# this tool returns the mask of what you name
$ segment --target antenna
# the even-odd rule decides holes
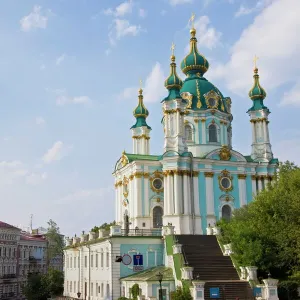
[[[32,226],[33,218],[33,214],[31,214],[30,217],[30,228],[32,234]]]

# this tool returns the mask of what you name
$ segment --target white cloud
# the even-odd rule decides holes
[[[129,21],[128,20],[120,19],[115,19],[114,22],[115,22],[116,38],[119,39],[127,35],[131,35],[134,36],[138,35],[141,30],[141,26],[137,25],[131,25]]]
[[[300,160],[299,156],[300,150],[300,142],[299,133],[298,136],[292,137],[291,138],[278,141],[279,140],[275,140],[273,144],[273,153],[276,153],[276,157],[282,162],[289,160],[289,161],[293,161],[298,165],[300,164]]]
[[[44,125],[46,123],[45,119],[39,116],[40,117],[36,117],[35,121],[37,125]]]
[[[292,105],[300,107],[300,79],[298,79],[298,80],[291,90],[288,90],[290,91],[284,93],[282,101],[280,103],[281,106],[288,105]]]
[[[192,3],[193,3],[193,0],[169,0],[170,5],[174,6],[183,4]]]
[[[38,173],[32,173],[27,176],[26,177],[26,183],[30,185],[34,185],[34,186],[39,184],[45,180],[47,179],[47,173],[45,172],[40,174]]]
[[[240,5],[239,10],[235,13],[235,17],[239,17],[245,15],[247,15],[260,10],[266,7],[272,3],[274,1],[278,1],[276,0],[260,0],[256,2],[256,4],[252,7],[247,7],[242,4]]]
[[[112,190],[111,186],[107,188],[89,189],[81,189],[67,195],[63,197],[58,201],[61,203],[70,202],[72,203],[77,201],[81,201],[84,199],[92,198],[94,197],[98,197],[96,198],[102,197]]]
[[[194,25],[196,30],[197,30],[197,35],[198,45],[201,46],[211,49],[215,48],[216,46],[220,44],[220,39],[222,35],[222,33],[216,30],[214,27],[210,26],[210,19],[206,16],[202,16],[196,20]]]
[[[145,18],[146,16],[146,10],[141,8],[139,10],[139,15],[141,18]]]
[[[47,27],[48,19],[48,17],[47,16],[42,14],[41,10],[41,6],[34,5],[33,10],[29,15],[25,16],[20,20],[21,30],[25,32],[28,32],[35,28],[39,28],[44,29]]]
[[[71,148],[70,146],[66,146],[62,141],[56,141],[51,148],[47,150],[42,159],[46,164],[52,163],[52,162],[61,160],[64,156],[66,156],[69,151]]]
[[[91,102],[91,99],[87,96],[81,96],[71,97],[64,95],[59,95],[56,99],[56,103],[58,106],[62,106],[68,104],[86,104]]]
[[[156,102],[161,101],[163,97],[167,95],[167,91],[164,86],[165,75],[164,74],[160,64],[156,62],[151,71],[147,77],[145,82],[145,86],[143,94],[144,94],[144,102]],[[129,100],[136,99],[137,99],[138,95],[138,87],[127,87],[118,95],[118,99],[122,100],[131,99]]]
[[[66,58],[66,54],[63,54],[61,55],[60,56],[56,58],[56,62],[55,62],[58,67],[65,59]]]
[[[235,93],[245,96],[252,85],[252,80],[253,58],[256,53],[260,58],[258,65],[261,84],[268,91],[287,83],[295,85],[292,89],[296,91],[298,86],[296,83],[299,77],[300,59],[300,36],[297,30],[300,26],[300,19],[297,12],[300,11],[300,1],[296,0],[290,0],[288,1],[275,1],[268,6],[256,17],[251,25],[243,31],[239,39],[232,47],[230,60],[225,64],[219,64],[217,72],[214,70],[208,72],[208,77],[212,79],[220,79],[225,83],[228,89]],[[281,104],[291,103],[295,104],[296,100],[291,100],[292,93],[287,93]]]
[[[133,1],[129,0],[130,1],[126,1],[117,6],[115,9],[109,8],[104,10],[103,13],[107,15],[113,15],[117,17],[123,17],[124,15],[132,13],[133,3]]]

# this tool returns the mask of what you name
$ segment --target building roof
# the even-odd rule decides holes
[[[157,276],[157,275],[159,272],[163,274],[163,277],[162,281],[170,281],[174,280],[173,273],[172,269],[164,266],[159,266],[157,267],[151,268],[134,274],[126,277],[121,278],[121,280],[128,281],[158,281]]]
[[[42,235],[33,235],[29,233],[25,232],[21,232],[20,240],[21,238],[21,240],[32,241],[46,241],[46,237],[45,237]]]
[[[2,221],[0,221],[0,228],[6,228],[13,229],[22,230],[18,228]]]

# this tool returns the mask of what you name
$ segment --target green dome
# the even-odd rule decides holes
[[[230,113],[227,108],[227,103],[226,98],[222,94],[213,84],[203,77],[196,74],[192,74],[185,80],[181,89],[180,94],[183,99],[187,100],[188,104],[187,108],[194,110],[217,109],[226,113]]]
[[[261,100],[265,99],[266,95],[266,93],[264,89],[261,86],[259,82],[259,79],[258,70],[256,67],[254,70],[254,74],[255,73],[253,77],[254,79],[254,84],[250,91],[249,92],[249,96],[252,100],[261,99]]]
[[[168,90],[173,89],[179,89],[181,88],[183,83],[182,81],[177,74],[176,69],[175,57],[173,54],[171,57],[170,72],[170,74],[167,79],[166,79],[164,84],[165,86]]]
[[[136,123],[130,128],[134,128],[146,126],[148,129],[152,129],[151,128],[146,122],[146,118],[148,117],[149,113],[149,112],[145,106],[144,107],[143,99],[143,95],[142,93],[143,91],[140,87],[139,91],[139,95],[138,97],[139,101],[137,107],[134,109],[133,114],[136,119]]]
[[[191,36],[192,36],[190,40],[190,50],[189,54],[185,57],[181,63],[181,69],[184,74],[200,73],[202,75],[201,76],[207,71],[209,67],[209,63],[203,55],[199,54],[197,47],[197,40],[195,36],[196,35],[196,31],[194,28],[190,30]]]

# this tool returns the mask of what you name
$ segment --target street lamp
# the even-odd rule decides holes
[[[78,299],[80,299],[81,293],[79,292],[77,292]]]
[[[163,300],[162,293],[162,284],[163,274],[160,272],[157,274],[156,275],[160,285],[159,294],[159,300]]]

